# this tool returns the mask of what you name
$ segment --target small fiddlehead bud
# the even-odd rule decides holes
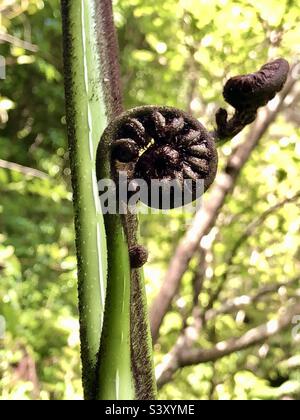
[[[146,248],[140,245],[135,245],[129,248],[129,256],[130,260],[131,268],[136,269],[141,267],[147,262],[148,258],[148,252]]]
[[[240,132],[245,126],[253,122],[256,117],[258,108],[267,104],[283,87],[287,79],[289,71],[289,65],[287,61],[281,58],[264,65],[260,70],[254,73],[234,77],[228,80],[224,88],[223,94],[225,101],[235,108],[235,114],[229,121],[227,111],[221,108],[216,115],[217,130],[216,137],[221,140],[230,139]]]
[[[258,72],[242,76],[236,76],[228,80],[224,88],[224,99],[236,109],[256,108],[266,105],[282,88],[286,81],[289,70],[289,65],[287,61],[283,59],[278,59],[264,65]]]
[[[200,122],[181,110],[169,107],[145,106],[136,108],[124,113],[110,124],[104,133],[104,137],[109,137],[111,146],[111,158],[113,166],[126,165],[130,168],[132,179],[141,179],[145,181],[148,187],[147,204],[157,208],[163,208],[161,196],[157,207],[151,199],[151,182],[156,179],[162,188],[161,195],[166,191],[170,191],[170,208],[176,207],[175,197],[172,196],[173,192],[169,187],[171,182],[175,183],[179,190],[183,195],[186,179],[191,181],[191,200],[183,202],[185,204],[198,198],[197,181],[203,180],[203,190],[207,190],[215,178],[218,159],[214,139]]]

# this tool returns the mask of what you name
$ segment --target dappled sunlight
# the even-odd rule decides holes
[[[218,171],[215,181],[203,197],[197,214],[173,210],[165,214],[141,214],[139,218],[139,242],[148,248],[149,256],[144,272],[149,312],[152,324],[155,371],[158,382],[158,398],[164,400],[281,400],[300,399],[300,320],[300,195],[299,64],[294,66],[299,58],[299,3],[295,0],[236,1],[232,0],[115,0],[114,4],[115,24],[118,34],[124,102],[124,109],[146,105],[173,106],[188,112],[217,138],[216,111],[225,108],[230,119],[235,112],[222,95],[225,83],[231,77],[255,72],[266,62],[282,56],[294,67],[284,89],[265,106],[259,108],[255,122],[229,140],[224,139],[218,143]],[[0,9],[0,261],[0,400],[82,400],[77,271],[71,179],[72,161],[67,143],[63,79],[61,13],[59,0],[1,0]],[[113,379],[117,395],[122,382],[118,369]],[[90,249],[79,260],[95,254],[97,250]],[[85,205],[81,203],[87,215],[85,221],[88,226],[90,216]],[[87,235],[101,235],[99,222],[98,233],[88,230]],[[163,133],[168,123],[160,121]],[[93,196],[99,209],[96,188]],[[101,300],[104,307],[105,293],[103,288]],[[121,340],[129,343],[130,333]],[[91,175],[95,185],[95,167]],[[187,134],[186,124],[180,128]]]

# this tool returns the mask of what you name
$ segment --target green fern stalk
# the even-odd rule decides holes
[[[126,218],[121,219],[119,215],[102,216],[98,194],[96,170],[96,154],[100,138],[107,124],[122,111],[117,54],[117,45],[113,23],[111,0],[62,0],[66,105],[73,188],[78,269],[79,306],[83,381],[85,399],[136,399],[153,398],[155,394],[155,384],[152,361],[152,348],[149,330],[144,284],[139,271],[130,269],[128,246],[131,240],[126,229]],[[109,153],[103,153],[104,158],[97,164],[102,178],[111,178]]]

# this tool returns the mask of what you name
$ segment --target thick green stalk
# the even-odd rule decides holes
[[[98,195],[96,169],[96,153],[100,137],[108,123],[122,111],[117,54],[117,45],[113,23],[111,0],[62,0],[65,76],[68,132],[73,183],[78,269],[79,305],[84,393],[87,399],[135,399],[153,398],[155,394],[155,381],[153,376],[152,349],[147,314],[144,286],[138,271],[130,269],[128,246],[135,240],[137,224],[132,229],[128,229],[128,219],[119,215],[102,215]],[[101,153],[97,161],[97,175],[101,178],[112,178],[108,145],[101,142],[99,149]]]
[[[156,385],[154,374],[152,355],[152,343],[150,331],[144,282],[142,270],[136,269],[131,269],[128,275],[118,269],[122,261],[122,256],[118,256],[118,243],[121,239],[116,240],[113,230],[115,225],[120,222],[119,216],[110,214],[105,216],[105,225],[107,234],[111,239],[108,249],[108,287],[103,332],[101,343],[99,359],[99,379],[97,397],[101,399],[117,399],[121,395],[128,400],[133,388],[135,399],[154,399],[156,395]],[[118,176],[116,168],[110,164],[111,130],[118,122],[118,118],[110,124],[103,137],[97,155],[97,179],[114,178]],[[133,248],[138,242],[138,221],[136,215],[128,213],[122,216],[121,222],[124,227],[128,247]],[[131,378],[127,375],[125,367],[127,366],[128,356],[131,360]],[[127,323],[128,315],[130,320],[130,329]],[[127,377],[127,381],[120,381],[120,377],[124,379]],[[123,210],[125,205],[122,202]],[[130,348],[128,353],[128,344]]]
[[[95,398],[97,360],[99,351],[107,284],[107,247],[105,231],[98,194],[95,167],[96,152],[101,135],[109,120],[121,110],[117,68],[112,62],[112,55],[108,56],[105,51],[113,37],[107,30],[107,22],[99,17],[99,2],[83,0],[62,0],[64,47],[65,79],[68,126],[68,132],[73,181],[75,221],[78,262],[79,311],[80,317],[82,363],[84,392],[87,399]],[[122,262],[117,270],[110,272],[110,280],[119,282],[120,272],[122,278],[130,278],[129,271],[128,250],[120,220],[116,219],[107,233],[110,250],[110,262],[116,254]],[[126,305],[128,313],[124,320],[126,334],[129,336],[129,290]],[[130,372],[130,351],[128,343],[127,373]],[[100,2],[104,6],[107,2]],[[98,30],[102,34],[100,38]]]

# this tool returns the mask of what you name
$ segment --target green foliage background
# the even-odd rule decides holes
[[[60,7],[58,0],[1,0],[0,34],[13,35],[9,42],[0,42],[0,55],[6,58],[6,80],[0,80],[0,159],[37,169],[43,173],[36,176],[0,167],[0,314],[6,321],[6,334],[0,341],[0,399],[82,399],[80,373],[76,277],[76,266],[68,152],[66,138],[62,68]],[[126,108],[146,104],[164,104],[190,110],[211,128],[215,111],[223,102],[221,93],[224,81],[228,76],[253,71],[270,58],[279,55],[289,59],[300,55],[300,12],[298,2],[293,0],[234,1],[230,0],[116,0],[114,6],[120,46],[120,55]],[[205,307],[219,277],[229,268],[229,277],[220,297],[220,301],[254,291],[262,285],[289,280],[299,273],[300,259],[300,212],[297,203],[286,206],[270,216],[241,247],[230,268],[224,264],[226,252],[240,236],[251,221],[272,205],[299,190],[300,135],[298,107],[278,118],[245,167],[233,195],[228,200],[215,227],[214,255],[200,301]],[[183,369],[159,393],[160,398],[197,399],[229,399],[280,398],[285,395],[300,398],[300,363],[298,345],[289,330],[264,345],[231,355],[216,362]],[[157,293],[176,244],[188,225],[190,219],[175,213],[167,217],[162,215],[142,217],[142,238],[150,249],[150,261],[145,270],[149,300]],[[247,308],[242,321],[234,314],[221,315],[206,328],[199,340],[199,346],[209,347],[210,343],[236,336],[270,319],[284,302],[300,293],[297,285]],[[161,336],[155,347],[155,360],[158,364],[173,345],[181,328],[181,315],[192,303],[191,279],[198,260],[193,260],[183,280],[182,286],[161,329]],[[243,135],[221,150],[221,168],[225,158]],[[15,40],[25,40],[37,46],[37,52],[26,48]],[[296,356],[298,361],[292,370],[282,361]]]

